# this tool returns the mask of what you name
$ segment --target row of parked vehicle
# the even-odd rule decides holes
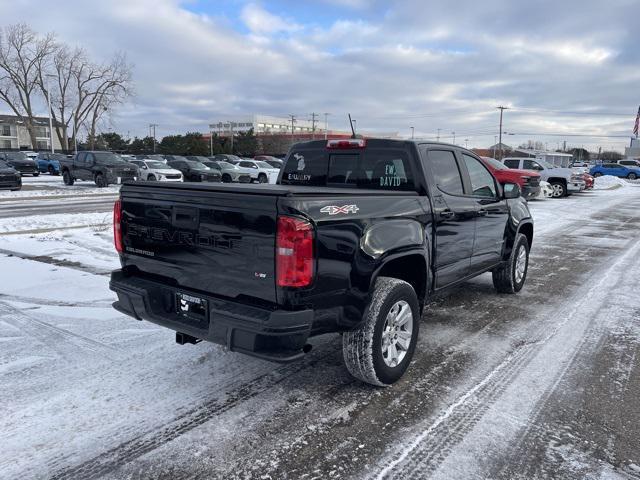
[[[22,183],[22,175],[38,176],[42,173],[62,175],[65,185],[72,185],[79,180],[93,181],[100,187],[132,180],[177,182],[188,181],[202,182],[275,183],[280,170],[283,166],[283,161],[274,157],[263,155],[252,158],[244,158],[229,154],[221,154],[209,157],[195,156],[162,155],[158,154],[130,156],[101,151],[83,151],[73,155],[45,152],[0,152],[0,189],[20,190]]]

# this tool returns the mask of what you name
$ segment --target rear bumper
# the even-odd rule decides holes
[[[579,192],[585,189],[586,185],[585,182],[581,181],[569,181],[567,184],[567,190],[570,192]]]
[[[309,336],[314,317],[313,310],[290,311],[280,310],[270,310],[201,294],[146,278],[126,276],[120,269],[111,274],[110,289],[117,294],[119,300],[112,305],[116,310],[140,320],[146,320],[190,336],[226,346],[229,350],[243,353],[276,362],[289,362],[304,357],[303,349]],[[197,320],[185,317],[177,313],[176,296],[178,292],[192,295],[207,300],[208,310],[208,319]]]

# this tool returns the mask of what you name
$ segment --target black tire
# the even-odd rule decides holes
[[[231,183],[232,181],[232,179],[230,175],[228,174],[223,174],[221,179],[223,183]]]
[[[20,191],[22,187],[21,186],[17,188],[13,188],[9,191]]]
[[[628,173],[630,174],[626,177],[630,180],[634,180],[637,179],[637,175],[634,173]]]
[[[599,172],[595,172],[593,176],[597,178],[598,177],[602,176],[602,173]]]
[[[258,183],[267,183],[268,181],[267,175],[263,173],[260,173],[258,177]]]
[[[552,181],[554,182],[550,182],[550,184],[554,191],[552,198],[561,198],[567,196],[567,190],[566,186],[563,182],[557,181]]]
[[[40,172],[36,172],[31,175],[34,177],[38,177],[40,174]]]
[[[72,186],[74,184],[74,180],[69,171],[68,170],[64,170],[66,171],[63,171],[63,183],[68,186]]]
[[[54,166],[49,165],[47,169],[47,170],[50,176],[51,175],[55,175],[55,171],[53,167]]]
[[[508,260],[505,265],[492,271],[493,282],[494,286],[499,293],[503,293],[514,294],[520,291],[523,287],[527,276],[529,261],[529,243],[527,237],[522,234],[518,234],[515,240],[514,245]],[[524,248],[524,271],[518,276],[517,264],[519,256]]]
[[[149,174],[146,179],[148,181],[156,181],[156,179],[155,175],[151,174]]]
[[[95,175],[94,180],[98,188],[103,188],[107,186],[107,182],[103,174],[99,173]]]
[[[379,277],[376,282],[372,299],[366,310],[362,323],[359,328],[344,333],[342,337],[344,362],[351,375],[364,382],[378,386],[388,386],[400,379],[410,364],[414,353],[419,331],[420,313],[417,296],[412,286],[406,282],[395,278],[385,277]],[[399,318],[403,308],[409,308],[408,313],[410,317],[405,325],[411,324],[411,329],[408,349],[398,349],[397,351],[404,354],[397,365],[390,366],[385,358],[389,358],[389,350],[386,357],[383,351],[383,332],[392,308],[396,308],[401,302],[405,302],[397,315]],[[395,330],[396,340],[399,333],[403,330]],[[393,328],[388,332],[393,336],[394,332]]]

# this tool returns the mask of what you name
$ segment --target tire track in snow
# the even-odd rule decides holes
[[[312,351],[301,361],[280,366],[248,382],[234,382],[226,386],[220,386],[220,390],[227,393],[213,398],[179,416],[161,427],[141,434],[95,457],[76,466],[59,468],[61,463],[65,463],[65,459],[58,459],[49,465],[55,473],[50,476],[50,480],[94,479],[109,473],[151,451],[177,438],[181,435],[228,411],[242,403],[270,390],[275,386],[302,371],[317,365],[340,350],[338,342],[333,342],[321,350]]]
[[[580,296],[571,303],[568,311],[550,332],[539,340],[521,344],[475,386],[459,397],[420,434],[389,463],[383,467],[377,476],[378,479],[423,477],[433,472],[452,450],[476,424],[493,403],[497,400],[511,382],[535,356],[538,352],[538,347],[545,344],[573,319],[585,298],[598,298],[602,304],[603,300],[602,286],[613,280],[625,263],[639,255],[640,241],[633,240],[634,245],[610,264],[602,276],[593,283],[584,297]],[[579,337],[577,345],[573,344],[568,366],[584,342],[584,337]],[[583,321],[579,317],[576,322]]]

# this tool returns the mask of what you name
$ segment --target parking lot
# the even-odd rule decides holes
[[[640,309],[637,291],[640,280],[640,184],[623,181],[566,198],[529,201],[535,224],[528,283],[518,296],[496,294],[488,273],[430,300],[423,317],[415,360],[401,381],[383,390],[355,381],[344,368],[338,334],[312,338],[314,348],[301,362],[279,365],[230,352],[215,344],[177,345],[172,331],[119,314],[110,307],[115,295],[108,289],[108,273],[120,264],[112,246],[111,211],[119,187],[98,188],[86,181],[65,188],[58,177],[25,178],[22,192],[0,192],[0,268],[12,274],[0,276],[0,402],[4,413],[0,422],[0,478],[8,478],[401,478],[640,478],[639,406],[640,384]]]

